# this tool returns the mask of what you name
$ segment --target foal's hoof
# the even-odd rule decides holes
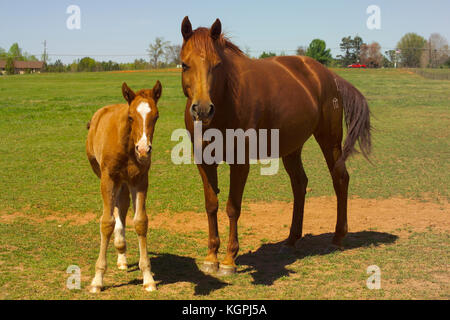
[[[143,286],[144,290],[148,292],[152,292],[157,290],[156,285],[156,283],[152,282],[153,283],[144,284]]]
[[[235,266],[224,265],[220,264],[219,270],[217,274],[219,276],[229,276],[235,274],[237,269]]]
[[[127,270],[128,268],[127,264],[122,263],[118,264],[120,263],[117,264],[119,270]]]
[[[200,268],[200,270],[203,272],[207,274],[212,274],[216,273],[219,269],[219,263],[217,262],[204,261]]]
[[[99,286],[91,286],[89,290],[89,292],[93,294],[97,294],[101,292],[101,287]]]

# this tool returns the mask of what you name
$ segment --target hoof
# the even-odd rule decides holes
[[[212,274],[216,273],[219,269],[219,263],[217,262],[212,262],[206,261],[201,265],[200,270],[203,272],[207,274]]]
[[[342,251],[344,250],[344,248],[342,245],[334,244],[336,243],[331,243],[329,247],[330,250],[333,251],[337,251],[335,250]]]
[[[143,285],[144,290],[148,292],[152,292],[157,290],[156,285],[157,284],[153,282],[151,283],[150,283]]]
[[[331,247],[335,249],[343,250],[344,248],[342,243],[343,241],[343,237],[338,237],[334,236],[332,242]]]
[[[217,274],[219,276],[229,276],[235,274],[237,269],[235,266],[224,265],[220,264],[219,270]]]
[[[296,249],[296,247],[295,246],[291,246],[283,244],[280,248],[278,253],[281,254],[291,254],[295,253]]]
[[[89,290],[89,292],[93,294],[97,294],[101,292],[101,287],[97,286],[91,286]]]
[[[127,270],[128,268],[127,264],[119,264],[117,265],[119,270]]]

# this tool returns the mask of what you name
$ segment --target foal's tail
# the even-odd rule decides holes
[[[350,83],[339,76],[335,75],[336,83],[342,99],[347,130],[347,136],[343,148],[343,152],[340,160],[344,161],[351,155],[358,152],[355,148],[356,141],[358,141],[359,147],[364,157],[370,162],[368,157],[371,152],[371,136],[370,113],[369,107],[366,99],[361,92]]]

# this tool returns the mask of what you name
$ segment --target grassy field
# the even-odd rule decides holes
[[[91,170],[85,155],[86,123],[98,107],[123,101],[120,88],[124,80],[132,89],[151,88],[158,78],[163,84],[163,95],[159,104],[160,116],[155,133],[147,212],[155,221],[163,217],[177,218],[185,212],[191,212],[187,219],[205,221],[201,181],[194,165],[174,166],[170,159],[171,148],[178,142],[169,141],[172,131],[184,127],[183,115],[185,98],[182,93],[180,75],[176,70],[144,73],[105,73],[43,74],[0,77],[0,264],[0,299],[82,299],[97,298],[120,299],[255,299],[370,298],[450,298],[449,259],[449,232],[432,226],[418,229],[413,225],[394,225],[390,228],[359,230],[348,237],[346,245],[349,249],[341,252],[326,250],[332,236],[327,232],[308,235],[302,250],[293,255],[275,257],[278,238],[287,236],[285,225],[276,237],[263,237],[256,243],[246,243],[246,238],[265,230],[240,229],[241,252],[238,275],[222,279],[205,275],[196,266],[206,252],[207,230],[188,229],[184,232],[175,232],[164,225],[151,229],[149,243],[153,268],[159,291],[153,294],[142,292],[140,272],[133,267],[127,272],[116,271],[114,249],[110,246],[108,260],[109,268],[105,281],[107,288],[100,296],[88,295],[86,288],[93,273],[99,245],[98,219],[101,209],[99,182]],[[358,87],[368,98],[372,113],[374,151],[371,165],[361,157],[353,158],[347,163],[351,177],[350,196],[355,199],[409,199],[441,206],[443,215],[448,215],[448,201],[450,197],[450,82],[426,79],[404,70],[342,70],[336,71]],[[286,202],[292,199],[290,185],[283,169],[275,176],[261,176],[257,165],[252,167],[244,197],[244,210],[252,203]],[[303,158],[310,188],[307,199],[333,196],[332,184],[322,154],[312,138],[304,148]],[[365,285],[367,265],[380,265],[386,286],[379,290],[368,290]],[[82,269],[82,291],[65,289],[66,268],[74,263]],[[220,202],[223,208],[227,197],[228,169],[224,164],[219,171]],[[136,237],[129,228],[129,263],[138,262]],[[227,237],[222,231],[223,252]]]

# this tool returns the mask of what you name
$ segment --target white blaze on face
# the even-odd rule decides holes
[[[151,108],[147,102],[141,102],[137,108],[137,111],[141,116],[143,120],[143,132],[142,136],[138,142],[137,145],[139,152],[146,153],[149,147],[148,138],[146,134],[146,121],[147,115],[151,112]]]

